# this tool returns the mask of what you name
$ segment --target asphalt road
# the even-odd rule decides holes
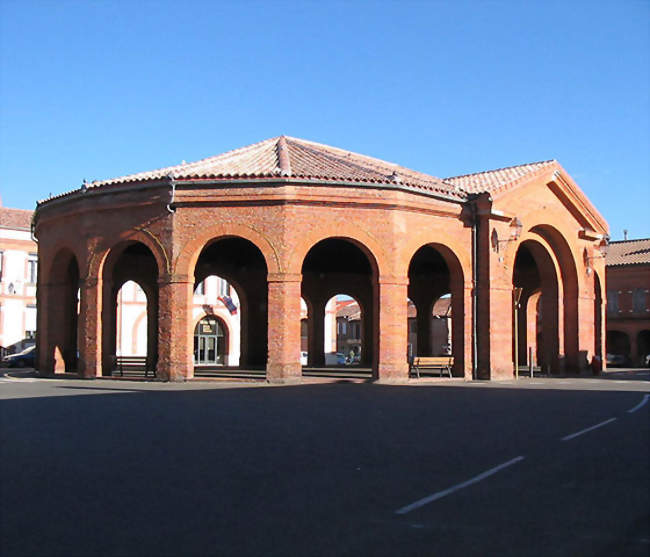
[[[649,444],[650,383],[641,376],[606,380],[574,379],[539,379],[502,383],[431,382],[414,386],[316,382],[299,386],[281,387],[207,382],[182,385],[107,381],[0,379],[1,507],[0,555],[37,555],[248,555],[311,556],[486,555],[647,556],[650,551]]]

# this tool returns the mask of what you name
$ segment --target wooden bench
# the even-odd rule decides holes
[[[420,372],[427,370],[435,370],[439,372],[441,377],[445,371],[451,379],[452,373],[451,371],[453,366],[454,360],[453,356],[447,355],[449,356],[415,356],[411,362],[410,371],[411,373],[415,372],[417,378],[420,378]]]
[[[131,372],[144,372],[144,376],[147,377],[149,373],[146,356],[116,356],[116,369],[120,372],[120,376],[124,376],[124,371]],[[155,371],[151,370],[152,377],[155,377]]]

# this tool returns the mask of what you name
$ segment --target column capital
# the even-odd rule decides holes
[[[158,278],[158,284],[161,285],[177,283],[190,283],[194,284],[194,280],[189,278],[191,277],[186,274],[174,274],[176,273],[169,274],[165,273]]]
[[[267,278],[268,283],[286,282],[302,282],[302,274],[298,273],[268,273]]]
[[[409,280],[408,276],[383,275],[380,275],[377,282],[381,285],[388,285],[409,286]]]

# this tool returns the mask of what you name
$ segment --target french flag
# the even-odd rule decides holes
[[[229,311],[231,315],[233,315],[237,314],[237,307],[229,296],[220,296],[218,299],[224,304]]]

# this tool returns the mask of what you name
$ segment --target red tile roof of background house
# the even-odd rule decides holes
[[[31,230],[31,225],[33,211],[20,209],[6,208],[0,206],[0,228],[23,230]]]
[[[613,266],[645,264],[650,264],[650,238],[645,239],[641,239],[610,242],[608,252],[606,258],[606,266]]]

